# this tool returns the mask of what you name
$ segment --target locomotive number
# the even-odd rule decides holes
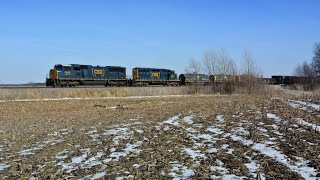
[[[104,70],[102,69],[94,69],[93,74],[98,75],[103,75],[104,74]]]

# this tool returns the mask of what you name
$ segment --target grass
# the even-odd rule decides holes
[[[51,98],[87,98],[110,97],[117,97],[140,96],[148,96],[171,95],[179,95],[202,94],[229,94],[233,93],[238,94],[247,94],[247,86],[239,85],[234,88],[234,91],[230,91],[230,87],[221,86],[220,84],[216,86],[195,86],[173,87],[124,87],[102,88],[45,88],[33,89],[29,88],[11,89],[0,89],[0,100],[40,99]],[[251,94],[260,94],[273,93],[271,94],[280,93],[271,89],[266,86],[262,85],[263,86],[255,86],[255,87]]]
[[[184,87],[133,87],[135,88],[127,87],[119,87],[115,88],[57,88],[35,89],[0,89],[0,100],[5,100],[28,99],[33,99],[56,98],[71,98],[102,97],[116,97],[139,96],[143,96],[166,95],[180,95],[189,94],[188,88]]]

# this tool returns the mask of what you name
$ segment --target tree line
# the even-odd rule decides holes
[[[295,76],[308,77],[312,77],[316,76],[320,74],[320,42],[318,42],[314,44],[314,49],[313,51],[314,55],[311,61],[311,62],[304,61],[302,64],[298,64],[295,68],[294,73]]]
[[[293,75],[301,77],[307,77],[307,81],[305,83],[305,87],[303,87],[307,90],[313,90],[319,79],[320,71],[320,42],[317,42],[314,44],[313,57],[310,62],[306,61],[302,62],[302,64],[298,64],[295,68],[293,74]]]
[[[200,74],[204,73],[208,75],[218,75],[222,76],[227,75],[233,77],[233,81],[228,81],[221,83],[213,84],[212,89],[215,92],[226,93],[230,93],[234,92],[236,87],[239,89],[241,83],[235,84],[235,76],[241,75],[241,81],[248,93],[252,93],[256,88],[257,81],[257,77],[260,77],[262,73],[261,72],[253,57],[251,52],[244,50],[242,56],[242,60],[240,68],[237,67],[237,65],[226,49],[214,50],[216,49],[210,49],[205,51],[201,60],[198,60],[194,58],[191,58],[187,67],[186,66],[185,72],[191,74]]]
[[[262,74],[253,57],[251,52],[245,50],[242,55],[242,60],[240,69],[237,68],[237,65],[226,49],[215,50],[210,48],[209,50],[205,51],[203,55],[202,60],[198,60],[194,58],[191,58],[188,65],[185,70],[186,73],[199,74],[203,72],[209,75],[243,75],[259,77]]]

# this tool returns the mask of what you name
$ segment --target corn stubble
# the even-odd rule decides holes
[[[167,97],[132,99],[111,99],[23,102],[5,102],[0,104],[0,130],[1,136],[0,145],[0,164],[11,165],[0,172],[0,178],[26,178],[35,177],[40,179],[49,178],[54,179],[61,178],[89,178],[100,173],[101,177],[113,179],[119,177],[130,179],[169,179],[174,177],[182,179],[219,179],[225,176],[232,177],[291,179],[302,179],[301,173],[275,157],[272,157],[254,147],[258,144],[264,144],[285,156],[292,166],[303,158],[307,163],[306,167],[312,168],[318,173],[314,176],[320,176],[320,133],[311,128],[297,124],[296,118],[303,118],[311,123],[320,124],[318,111],[311,109],[305,110],[292,108],[286,103],[286,99],[271,98],[275,94],[269,93],[262,95],[194,95],[186,97]],[[121,90],[110,93],[116,96],[129,96],[133,94]],[[85,92],[93,97],[104,93],[95,91]],[[32,152],[28,154],[20,153],[28,148]],[[270,118],[272,114],[276,115],[280,120]],[[187,122],[186,117],[192,117],[192,122]],[[76,96],[83,96],[75,89]],[[173,89],[169,94],[175,94]],[[158,89],[152,89],[160,93]],[[250,162],[253,168],[249,168]],[[147,94],[152,92],[143,92]]]

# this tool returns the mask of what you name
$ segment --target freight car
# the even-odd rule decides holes
[[[147,68],[135,67],[137,68],[133,68],[133,74],[132,85],[137,86],[157,85],[163,85],[178,86],[180,82],[177,78],[177,75],[174,70],[167,69],[151,68]]]
[[[271,77],[272,79],[273,84],[294,84],[294,76],[273,76]]]
[[[211,75],[210,77],[212,78],[210,78],[213,83],[217,83],[232,82],[239,82],[240,80],[240,76],[229,75],[217,74],[215,75]]]
[[[212,81],[211,82],[212,77],[208,75],[204,74],[193,74],[190,73],[186,74],[182,74],[179,76],[180,84],[181,85],[210,85]]]
[[[126,68],[118,66],[100,66],[82,65],[76,64],[64,65],[58,64],[53,67],[55,68],[50,70],[49,75],[46,80],[46,86],[59,87],[69,86],[70,87],[80,85],[95,85],[116,86],[123,86],[128,85],[128,81],[126,77]]]
[[[310,77],[292,76],[282,76],[276,75],[278,76],[273,75],[271,79],[272,79],[272,83],[271,84],[279,85],[280,84],[286,85],[299,84],[310,84],[317,83],[317,85],[320,81],[319,77]]]

